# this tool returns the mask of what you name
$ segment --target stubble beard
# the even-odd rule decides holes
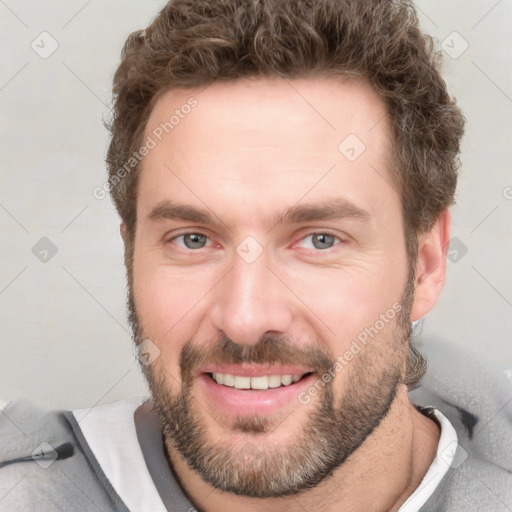
[[[200,345],[192,339],[187,342],[180,352],[181,390],[173,389],[164,369],[155,364],[142,367],[151,392],[154,407],[159,415],[166,444],[177,450],[188,464],[203,480],[219,490],[253,498],[269,498],[296,494],[314,487],[328,477],[354,453],[381,423],[388,413],[397,394],[398,386],[404,383],[404,360],[410,332],[409,313],[411,300],[406,290],[402,301],[403,308],[390,334],[381,333],[369,342],[342,372],[350,372],[339,406],[335,405],[334,379],[322,386],[309,412],[301,435],[284,445],[273,445],[271,441],[272,431],[279,428],[270,418],[262,416],[232,417],[230,427],[236,433],[245,432],[248,442],[242,446],[233,447],[228,438],[224,443],[211,437],[206,419],[208,415],[193,397],[195,371],[205,362],[230,363],[301,364],[314,369],[319,379],[335,364],[318,342],[301,349],[289,339],[278,336],[265,336],[255,345],[238,345],[227,338],[221,338],[214,344]],[[129,311],[134,340],[137,345],[144,339],[142,325],[136,310],[134,297],[129,289]]]

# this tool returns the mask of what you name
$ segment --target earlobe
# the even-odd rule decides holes
[[[414,298],[411,313],[411,321],[415,321],[426,315],[435,305],[439,297],[444,286],[446,273],[446,250],[449,244],[450,234],[451,215],[449,210],[445,210],[439,217],[429,232],[420,235],[418,242],[418,254],[416,267],[415,288]]]

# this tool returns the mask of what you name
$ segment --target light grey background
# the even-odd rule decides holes
[[[87,407],[146,392],[134,358],[125,312],[125,279],[118,217],[108,197],[98,200],[92,190],[105,184],[104,158],[108,141],[102,122],[108,111],[111,83],[123,42],[131,31],[145,27],[163,5],[162,1],[80,0],[66,1],[0,0],[0,184],[0,399],[27,397],[47,407]],[[496,372],[505,371],[512,377],[512,188],[510,123],[512,112],[512,0],[423,0],[418,3],[423,29],[435,37],[444,54],[445,79],[469,120],[462,155],[463,165],[453,217],[453,243],[449,255],[447,284],[437,307],[424,321],[422,339],[441,334],[489,362]],[[47,241],[39,242],[44,236],[58,249],[54,256]],[[58,47],[51,56],[46,55],[56,40]]]

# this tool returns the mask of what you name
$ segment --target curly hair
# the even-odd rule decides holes
[[[386,105],[392,133],[390,175],[400,195],[409,263],[414,268],[417,254],[417,235],[430,229],[441,213],[453,203],[457,179],[459,145],[463,133],[464,119],[453,98],[449,95],[439,70],[439,54],[434,51],[432,39],[421,32],[416,12],[409,0],[170,0],[145,30],[136,31],[129,36],[123,48],[121,62],[114,76],[112,117],[107,126],[111,135],[106,161],[109,175],[110,194],[130,237],[135,231],[138,163],[127,170],[126,163],[141,146],[148,118],[159,96],[170,89],[206,86],[212,82],[250,77],[304,78],[309,77],[356,77],[365,79]],[[412,388],[422,375],[421,367],[411,381]]]

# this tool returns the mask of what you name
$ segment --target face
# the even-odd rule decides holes
[[[385,108],[378,96],[365,83],[324,78],[287,81],[275,78],[212,84],[204,90],[171,90],[157,100],[145,132],[158,142],[143,160],[137,199],[137,219],[130,290],[130,311],[137,344],[147,339],[159,356],[144,369],[170,450],[176,450],[206,482],[220,489],[247,496],[268,497],[299,492],[318,483],[346,460],[381,423],[405,378],[411,298],[400,200],[387,171],[390,138]],[[198,103],[158,140],[154,131],[192,98]]]

